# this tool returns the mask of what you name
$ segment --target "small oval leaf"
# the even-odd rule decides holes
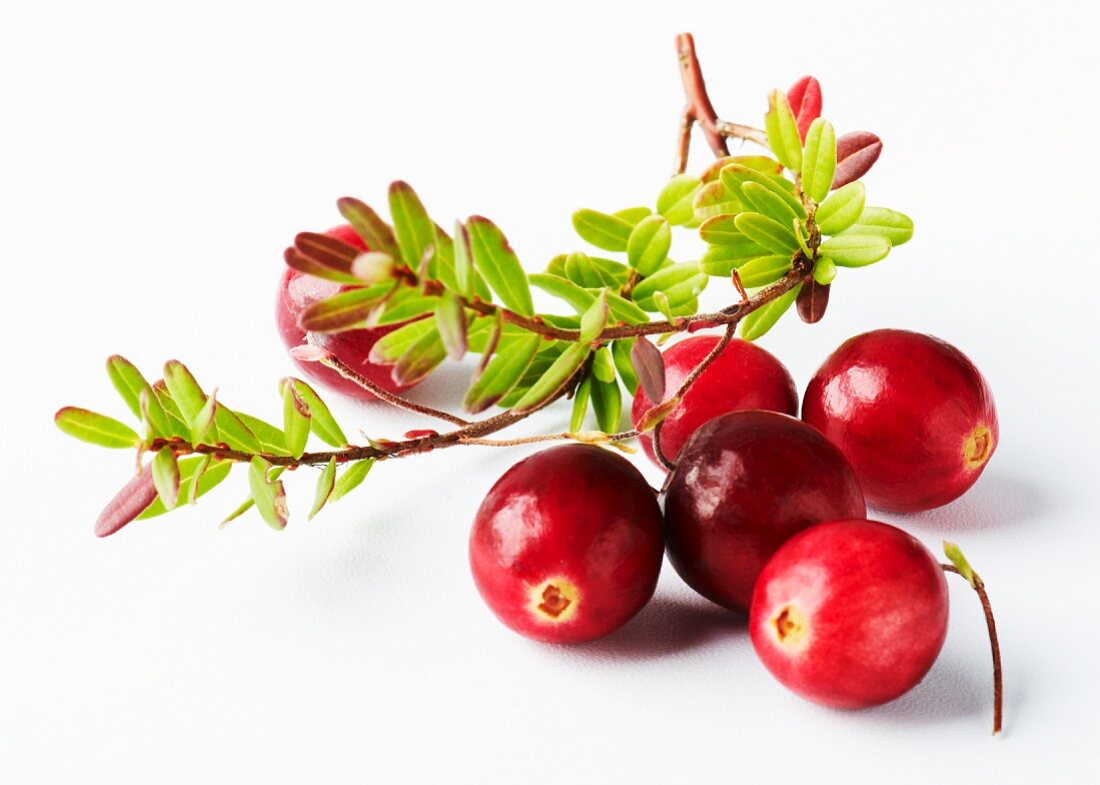
[[[518,259],[501,230],[488,219],[480,216],[473,216],[465,223],[469,234],[474,265],[494,292],[499,296],[506,307],[524,316],[533,316],[534,310],[526,275]]]
[[[86,442],[108,448],[119,449],[136,447],[142,443],[140,436],[126,425],[112,418],[87,410],[74,407],[64,407],[55,414],[55,423],[62,432]]]
[[[567,383],[586,360],[590,352],[589,345],[582,343],[571,343],[541,376],[516,403],[512,410],[519,412],[529,411],[553,396]]]
[[[638,223],[633,229],[628,239],[627,250],[629,264],[643,276],[648,276],[657,271],[668,257],[672,239],[670,224],[662,215],[651,215]]]
[[[625,251],[627,247],[627,242],[634,226],[624,219],[589,209],[582,209],[575,212],[572,217],[573,226],[578,235],[587,242],[596,247],[609,251]]]
[[[474,381],[466,393],[463,404],[466,410],[471,413],[478,413],[488,408],[504,397],[523,376],[542,343],[541,337],[532,333],[518,336],[507,343],[506,350],[498,352]]]
[[[775,89],[769,93],[769,108],[765,116],[765,127],[769,145],[779,161],[791,171],[799,172],[802,161],[802,146],[798,127],[786,95],[781,90]]]
[[[877,160],[882,150],[882,142],[874,133],[861,131],[846,134],[837,139],[837,162],[832,185],[832,189],[837,189],[860,178],[867,173]]]
[[[798,250],[799,246],[793,231],[793,226],[790,227],[758,213],[741,213],[735,220],[736,226],[745,236],[774,253],[781,254],[785,253],[790,254]]]
[[[105,507],[95,523],[94,532],[97,537],[105,537],[113,534],[135,519],[156,500],[158,494],[150,472],[147,467],[126,484]]]
[[[821,203],[816,212],[815,219],[822,233],[828,235],[835,235],[849,228],[857,222],[864,210],[865,198],[865,187],[862,182],[857,181],[848,184],[834,191]]]
[[[787,92],[788,101],[795,116],[801,139],[805,141],[812,122],[820,116],[822,109],[822,94],[820,84],[815,77],[807,75],[798,79]]]
[[[829,257],[837,265],[847,267],[862,267],[879,261],[887,256],[891,248],[889,240],[882,236],[871,234],[844,233],[825,240],[819,247],[819,252]]]
[[[802,170],[802,187],[805,194],[815,202],[821,202],[826,199],[832,187],[837,163],[837,142],[834,128],[831,123],[823,118],[817,118],[811,123],[806,138]]]

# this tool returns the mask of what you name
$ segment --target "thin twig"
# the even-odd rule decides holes
[[[987,630],[990,642],[993,665],[994,695],[993,716],[993,735],[997,734],[1002,730],[1003,722],[1003,675],[1001,655],[995,620],[991,604],[984,583],[977,573],[972,573],[973,580],[970,584],[979,597],[987,625]],[[950,564],[940,564],[944,571],[952,573],[965,577],[956,567]]]

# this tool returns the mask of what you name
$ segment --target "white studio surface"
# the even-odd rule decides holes
[[[41,3],[0,1],[0,205],[4,258],[0,591],[0,782],[668,783],[673,782],[1082,782],[1099,767],[1096,606],[1100,528],[1095,470],[1098,372],[1091,238],[1096,171],[1095,41],[1081,4],[698,3],[538,5],[313,3],[290,10],[266,4]],[[469,578],[465,543],[475,507],[494,480],[526,451],[465,448],[378,466],[360,490],[306,523],[312,478],[290,477],[291,526],[277,535],[252,514],[220,532],[216,523],[245,496],[243,478],[231,478],[197,506],[97,541],[91,522],[128,475],[134,459],[64,438],[50,420],[62,404],[124,414],[102,369],[106,356],[120,352],[150,372],[177,356],[230,404],[278,418],[277,378],[294,372],[273,330],[272,305],[283,249],[295,232],[337,224],[335,198],[351,194],[379,204],[391,179],[408,179],[439,219],[487,214],[504,229],[530,271],[581,243],[568,223],[574,208],[614,209],[654,199],[670,170],[682,98],[672,37],[692,30],[719,115],[760,126],[767,90],[813,72],[824,85],[825,113],[842,132],[866,127],[884,138],[884,154],[866,180],[870,202],[898,208],[916,219],[916,238],[879,266],[840,274],[825,321],[810,328],[791,316],[763,340],[804,387],[819,362],[846,337],[881,326],[920,329],[958,344],[986,374],[1000,407],[1001,445],[980,483],[960,501],[924,516],[890,517],[937,550],[944,536],[959,542],[987,582],[1000,624],[1006,671],[1006,733],[991,740],[989,646],[976,597],[953,578],[951,630],[943,654],[923,684],[892,705],[852,714],[820,709],[786,692],[755,660],[743,621],[694,596],[667,565],[653,603],[617,635],[585,647],[546,647],[515,636],[489,615]],[[429,421],[327,396],[345,428],[393,437]],[[441,407],[457,401],[471,368],[447,366],[415,394]],[[523,431],[564,427],[569,407],[544,413]],[[719,307],[733,294],[713,281],[705,302]],[[709,153],[696,135],[691,167],[702,168]]]

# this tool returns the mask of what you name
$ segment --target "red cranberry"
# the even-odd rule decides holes
[[[572,444],[548,449],[517,463],[496,482],[479,509],[471,533],[469,554],[474,580],[484,600],[503,623],[523,635],[546,642],[571,643],[596,639],[621,627],[643,607],[655,590],[662,559],[661,512],[654,492],[627,459],[595,446]]]
[[[667,459],[674,461],[688,439],[700,426],[716,416],[732,411],[763,409],[798,415],[797,390],[787,369],[770,353],[752,343],[735,338],[694,383],[681,402],[663,422],[661,428],[661,449]],[[665,371],[665,400],[671,398],[685,378],[707,355],[721,339],[714,336],[697,336],[680,341],[663,352]],[[632,422],[637,426],[645,412],[654,405],[640,386],[635,395],[632,410]],[[650,458],[659,465],[653,450],[651,434],[645,433],[640,438],[643,449]]]
[[[750,411],[725,414],[702,426],[684,448],[668,485],[665,506],[665,535],[670,560],[677,572],[693,589],[714,602],[731,609],[747,612],[756,580],[767,559],[791,536],[821,521],[864,515],[866,510],[860,485],[841,453],[820,434],[795,418],[772,412]]]
[[[762,571],[753,596],[749,626],[753,645],[762,662],[783,685],[811,701],[835,708],[858,708],[876,705],[895,699],[919,683],[931,667],[945,640],[948,616],[948,592],[942,569],[930,552],[916,539],[894,526],[862,519],[827,522],[797,535],[780,548]]]
[[[823,364],[809,384],[803,402],[802,417],[837,445],[853,466],[871,505],[886,510],[906,513],[927,510],[954,500],[975,483],[997,446],[998,423],[992,394],[977,367],[954,346],[930,336],[908,331],[883,329],[862,334],[846,341]]]
[[[306,344],[306,332],[297,324],[300,315],[309,305],[337,294],[342,288],[341,284],[301,273],[288,267],[281,278],[276,300],[276,324],[284,343],[289,349]],[[369,362],[370,350],[378,340],[401,325],[397,324],[380,327],[350,330],[339,333],[317,336],[320,345],[347,365],[384,389],[398,394],[412,385],[398,385],[392,378],[392,366]],[[304,362],[291,358],[305,376],[338,392],[362,400],[376,400],[375,396],[333,370],[315,362]],[[349,224],[328,230],[327,234],[365,251],[367,247]]]

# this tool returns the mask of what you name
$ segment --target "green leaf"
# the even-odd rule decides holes
[[[350,266],[346,267],[334,266],[323,261],[303,253],[294,247],[285,249],[284,256],[284,261],[289,268],[310,276],[341,283],[354,284],[362,282],[350,271]]]
[[[642,308],[651,311],[658,310],[654,297],[657,292],[662,292],[667,297],[670,308],[674,308],[696,297],[705,287],[709,279],[696,263],[686,262],[668,266],[640,282],[633,291],[634,300]]]
[[[361,484],[375,463],[375,459],[363,459],[350,464],[336,480],[332,491],[329,497],[330,502],[338,501]]]
[[[738,273],[743,286],[750,288],[763,287],[778,280],[792,267],[792,261],[789,255],[770,255],[756,258],[751,260],[738,269]]]
[[[628,239],[627,250],[629,263],[643,276],[649,276],[658,270],[667,258],[671,245],[671,226],[663,216],[652,215],[639,222],[632,230]]]
[[[580,334],[579,338],[582,343],[590,343],[595,340],[606,327],[609,313],[608,304],[608,294],[605,288],[583,314],[581,319]]]
[[[456,220],[455,224],[454,259],[455,276],[458,293],[467,298],[473,297],[475,291],[475,275],[469,234],[466,228],[461,222]]]
[[[308,516],[310,520],[319,513],[331,496],[335,486],[335,477],[336,467],[335,456],[329,460],[320,475],[316,487],[314,504]]]
[[[620,388],[617,382],[605,382],[593,377],[591,391],[591,403],[596,416],[599,429],[607,433],[613,433],[618,432],[622,414],[622,397]]]
[[[432,295],[422,295],[416,290],[405,290],[408,294],[401,298],[390,303],[384,313],[374,322],[379,326],[404,323],[435,311],[440,303],[440,297]]]
[[[361,326],[385,295],[392,290],[393,284],[383,283],[372,286],[353,288],[307,306],[299,316],[299,323],[302,329],[310,332],[327,333],[338,332]]]
[[[590,347],[583,343],[571,343],[544,373],[516,403],[512,410],[519,412],[524,412],[535,408],[558,392],[572,377],[585,361],[590,353]]]
[[[259,457],[254,457],[250,463],[249,472],[249,483],[252,499],[264,520],[275,530],[283,530],[287,524],[288,514],[283,483],[279,481],[271,482],[268,477],[268,470],[272,468],[270,463]]]
[[[775,195],[785,201],[799,219],[806,219],[806,211],[794,190],[793,183],[782,177],[765,174],[757,170],[737,164],[732,164],[722,169],[721,176],[721,181],[728,191],[741,198],[743,186],[750,182],[755,183],[770,191]]]
[[[542,341],[538,351],[521,378],[515,385],[499,402],[499,406],[507,409],[515,405],[546,372],[551,366],[559,358],[570,343],[561,341]]]
[[[761,337],[769,331],[786,311],[792,306],[803,285],[800,284],[793,289],[767,304],[747,315],[740,323],[740,334],[743,339],[753,341]]]
[[[450,290],[446,290],[440,300],[435,311],[435,320],[447,355],[454,360],[460,360],[465,354],[467,350],[467,334],[468,324],[464,306],[460,297]]]
[[[810,125],[806,138],[802,164],[801,179],[803,191],[813,201],[819,203],[826,199],[830,192],[837,163],[836,135],[832,123],[818,116]]]
[[[816,212],[815,219],[821,232],[827,235],[835,235],[847,229],[857,222],[864,210],[865,198],[865,187],[861,181],[855,181],[834,191],[821,203]]]
[[[141,417],[149,439],[175,436],[177,427],[165,410],[158,397],[152,387],[148,387],[139,392],[139,406],[142,413]],[[179,428],[181,432],[186,433],[187,429],[179,422]]]
[[[613,293],[608,293],[608,303],[611,319],[616,322],[624,322],[631,325],[642,324],[649,321],[649,317],[644,310],[632,301]]]
[[[154,383],[152,388],[157,401],[165,412],[168,418],[171,436],[184,439],[189,438],[189,428],[184,421],[183,416],[167,388],[165,382],[161,379]]]
[[[466,410],[472,413],[482,412],[503,398],[520,380],[538,351],[543,339],[536,334],[526,333],[507,342],[506,351],[499,351],[490,361],[472,383],[465,396],[463,404]]]
[[[697,192],[694,203],[694,216],[688,226],[697,226],[709,218],[719,215],[734,215],[744,210],[745,206],[739,196],[732,193],[722,180],[706,184]]]
[[[610,352],[605,345],[597,349],[593,355],[592,370],[592,375],[597,379],[607,383],[615,381],[616,377],[616,373],[614,365]]]
[[[186,366],[175,360],[167,362],[164,369],[164,380],[173,400],[177,405],[185,423],[189,427],[207,402],[207,397]]]
[[[864,208],[857,222],[850,229],[851,233],[863,235],[875,235],[885,238],[893,246],[901,245],[911,239],[914,227],[911,219],[902,213],[886,208],[869,206]]]
[[[614,212],[613,216],[621,219],[633,226],[653,212],[650,208],[642,206],[637,207],[633,207],[620,210]]]
[[[251,430],[241,419],[237,413],[225,406],[218,404],[215,410],[214,421],[217,427],[219,439],[227,444],[232,449],[254,453],[263,452],[264,448],[261,442]]]
[[[851,267],[862,267],[881,260],[887,256],[891,248],[890,241],[881,235],[869,234],[856,234],[854,228],[849,231],[825,240],[819,247],[820,254],[830,257],[838,266]]]
[[[781,224],[772,219],[757,213],[741,213],[735,220],[736,226],[745,236],[774,253],[784,253],[791,254],[798,250],[799,246],[792,227]]]
[[[578,386],[573,399],[573,404],[569,429],[571,433],[576,433],[582,431],[589,404],[592,381],[591,377],[586,377]]]
[[[218,485],[229,475],[233,465],[231,461],[210,461],[210,456],[193,456],[177,460],[177,464],[180,474],[179,499],[193,502]],[[170,511],[158,495],[157,499],[138,516],[139,520],[156,517]]]
[[[418,340],[425,335],[436,331],[434,320],[428,319],[422,319],[403,326],[384,336],[374,344],[369,355],[370,362],[378,364],[394,364]]]
[[[657,210],[671,225],[682,225],[691,221],[694,215],[694,203],[696,192],[702,185],[702,179],[689,174],[680,174],[672,177],[662,190],[657,200]]]
[[[393,230],[372,208],[355,198],[345,197],[336,201],[339,211],[369,248],[374,251],[385,253],[397,259],[400,253]]]
[[[946,556],[962,577],[969,583],[972,588],[976,588],[980,581],[969,562],[959,547],[959,546],[952,542],[944,540],[942,543],[944,552]]]
[[[288,449],[293,457],[300,458],[305,449],[311,427],[311,418],[308,406],[298,393],[291,378],[283,379],[280,384],[283,402],[283,421]]]
[[[299,397],[305,404],[310,416],[311,426],[311,431],[327,444],[339,448],[347,446],[348,442],[346,437],[327,405],[313,388],[301,379],[291,378],[290,381]]]
[[[392,378],[399,385],[410,386],[426,378],[446,357],[447,353],[437,326],[434,320],[428,320],[432,328],[415,340],[399,358],[392,372]]]
[[[573,214],[572,219],[574,229],[580,237],[592,245],[603,250],[620,252],[627,250],[627,242],[635,226],[622,218],[588,209],[580,209]]]
[[[813,275],[814,279],[820,284],[825,285],[831,284],[836,277],[837,273],[837,268],[834,262],[827,257],[820,257],[816,260]]]
[[[734,244],[745,240],[743,233],[735,226],[735,215],[728,214],[714,216],[704,221],[699,228],[700,237],[708,244],[722,246]]]
[[[612,344],[612,357],[619,376],[622,380],[630,395],[634,395],[638,387],[639,381],[631,361],[631,354],[636,338],[615,340]]]
[[[55,423],[62,432],[86,442],[108,448],[127,448],[136,447],[142,443],[141,437],[126,425],[104,415],[74,407],[64,407],[55,414]]]
[[[501,230],[488,219],[480,216],[472,216],[467,222],[474,265],[507,308],[525,316],[533,316],[534,310],[526,275],[519,261]]]
[[[702,271],[712,276],[729,277],[732,270],[741,266],[751,259],[764,255],[768,255],[769,250],[740,233],[726,239],[727,245],[710,247],[704,254],[699,264]]]
[[[285,435],[279,428],[253,416],[240,412],[233,412],[254,435],[260,443],[263,452],[274,455],[287,456],[291,453],[287,448]]]
[[[529,276],[530,283],[548,293],[565,301],[579,313],[583,313],[589,309],[596,300],[595,295],[563,277],[546,273],[536,273]]]
[[[419,270],[426,253],[436,243],[436,228],[416,193],[407,182],[398,181],[391,184],[389,191],[389,205],[400,256],[413,271]]]
[[[190,439],[192,444],[201,444],[210,435],[213,441],[220,435],[216,428],[212,428],[215,424],[216,413],[219,407],[216,400],[216,391],[206,398],[206,400],[202,408],[192,421],[190,427]]]
[[[156,453],[151,463],[151,469],[155,488],[166,509],[171,509],[175,507],[179,499],[180,487],[180,472],[175,455],[169,447],[165,446]]]
[[[107,359],[107,373],[113,385],[135,417],[141,419],[143,415],[140,400],[140,395],[143,390],[151,390],[151,387],[134,365],[124,358],[118,355],[113,355]]]
[[[798,220],[799,216],[789,203],[774,191],[756,182],[744,182],[741,187],[741,195],[749,207],[783,225],[791,225],[794,220]]]
[[[735,164],[767,174],[774,175],[781,175],[784,167],[776,160],[767,156],[757,155],[745,155],[743,156],[727,156],[716,159],[704,171],[701,176],[704,183],[709,183],[719,179],[721,170],[730,165]]]
[[[802,147],[796,121],[784,91],[776,89],[769,94],[769,109],[765,116],[765,127],[769,145],[779,161],[790,170],[799,172],[802,164]]]
[[[610,287],[617,288],[626,282],[629,275],[629,268],[619,263],[603,259],[594,259],[586,254],[578,252],[568,254],[562,262],[560,274],[582,287],[598,289],[604,287]]]

